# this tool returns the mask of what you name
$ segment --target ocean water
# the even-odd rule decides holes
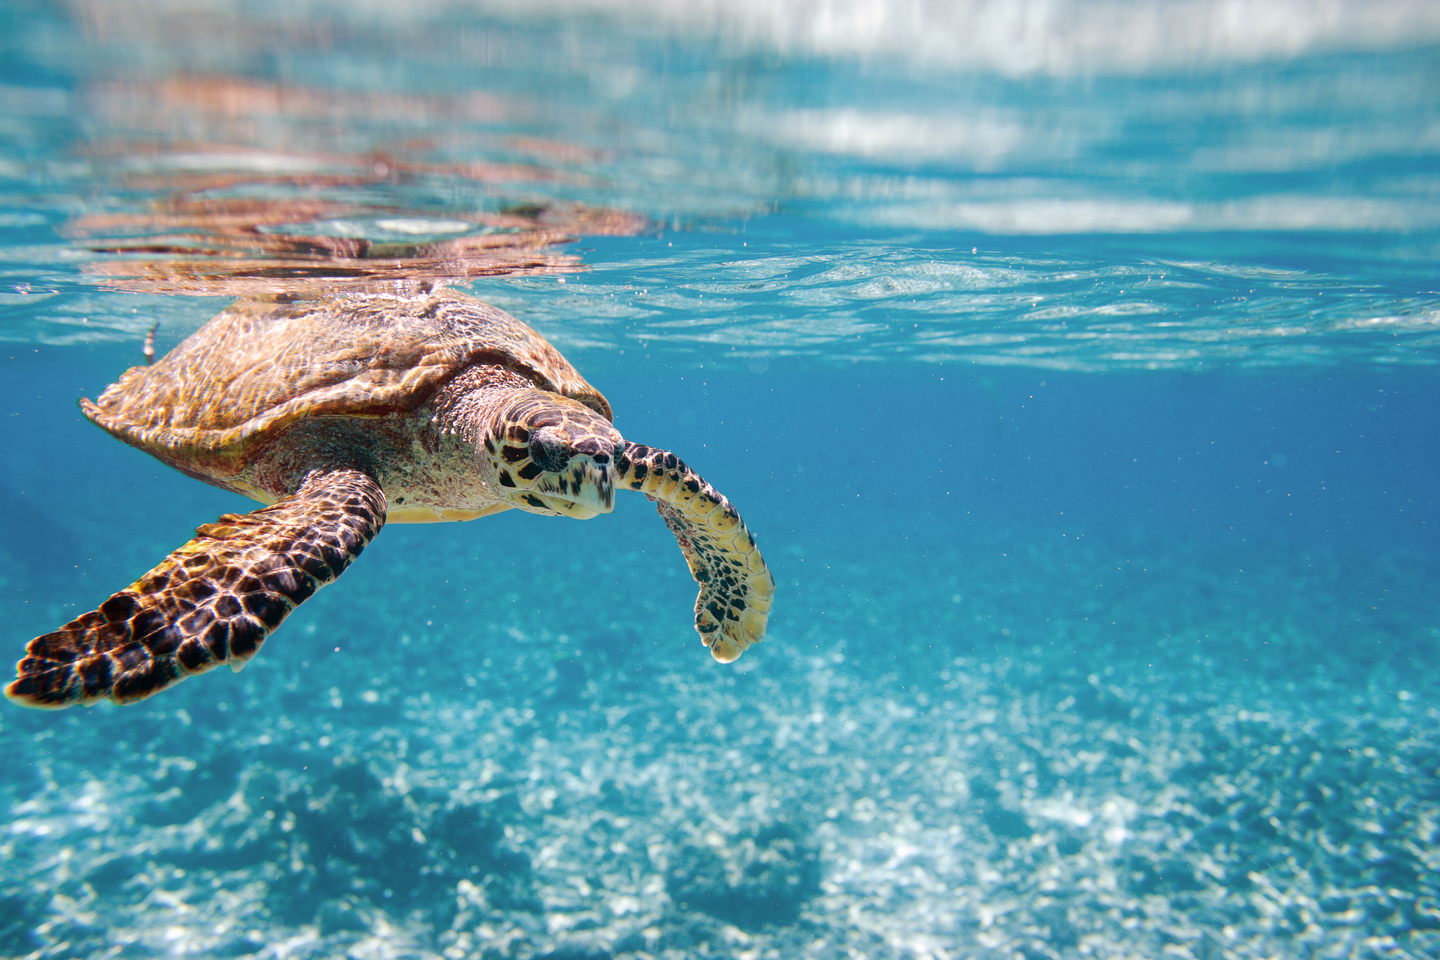
[[[452,284],[511,312],[551,340],[610,401],[626,438],[676,451],[737,504],[778,581],[768,636],[732,665],[713,663],[692,630],[694,586],[666,527],[642,497],[620,495],[613,514],[582,523],[510,513],[462,524],[387,527],[344,577],[296,610],[242,674],[214,671],[135,705],[43,712],[0,706],[0,957],[853,958],[1432,958],[1440,954],[1440,16],[1432,3],[850,2],[210,3],[0,3],[0,619],[11,655],[142,575],[207,521],[255,505],[181,475],[90,426],[76,407],[142,359],[147,331],[163,354],[238,297],[298,298]]]

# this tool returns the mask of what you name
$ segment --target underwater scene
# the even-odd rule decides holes
[[[9,698],[0,707],[0,957],[996,960],[1440,957],[1440,9],[1423,0],[954,0],[584,0],[254,3],[237,0],[2,0],[0,10],[0,605]],[[532,414],[494,398],[520,395],[589,432],[557,454]]]

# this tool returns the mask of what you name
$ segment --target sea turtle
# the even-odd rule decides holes
[[[225,662],[238,672],[293,609],[345,570],[387,522],[467,520],[516,508],[535,514],[585,519],[611,511],[616,488],[645,492],[678,540],[700,589],[695,626],[716,661],[731,662],[764,635],[775,584],[751,536],[731,503],[672,453],[626,441],[612,425],[610,404],[540,335],[508,314],[469,296],[443,290],[413,297],[354,295],[294,304],[237,301],[154,365],[131,368],[82,411],[102,429],[191,476],[267,504],[249,515],[225,514],[131,585],[60,629],[32,640],[5,695],[25,707],[58,708],[101,701],[134,702]]]

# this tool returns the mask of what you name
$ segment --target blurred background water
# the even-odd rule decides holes
[[[298,610],[244,675],[202,677],[134,708],[0,715],[9,824],[0,844],[0,954],[21,956],[1008,957],[1434,957],[1440,950],[1437,526],[1440,522],[1440,6],[1423,2],[1120,0],[276,3],[0,3],[0,619],[14,651],[138,577],[202,523],[250,504],[169,471],[93,429],[74,407],[136,362],[152,324],[163,353],[240,295],[283,299],[453,283],[542,331],[610,400],[626,437],[675,449],[740,506],[780,582],[769,638],[730,668],[710,663],[689,629],[693,589],[667,532],[642,502],[585,525],[508,515],[446,527],[390,527],[342,581]]]

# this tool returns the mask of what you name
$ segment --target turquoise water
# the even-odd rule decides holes
[[[580,524],[511,513],[464,524],[388,527],[342,579],[297,610],[241,675],[218,670],[132,707],[0,712],[0,956],[521,957],[526,958],[1434,957],[1440,950],[1440,386],[1439,19],[1430,4],[670,3],[628,5],[23,4],[0,5],[0,487],[0,616],[12,653],[131,582],[215,516],[255,505],[182,476],[93,428],[75,407],[141,360],[147,330],[163,354],[239,296],[292,297],[452,283],[531,323],[608,396],[625,437],[677,451],[738,506],[779,584],[768,637],[730,666],[713,663],[691,629],[694,588],[671,536],[643,498],[619,496],[614,514]]]

